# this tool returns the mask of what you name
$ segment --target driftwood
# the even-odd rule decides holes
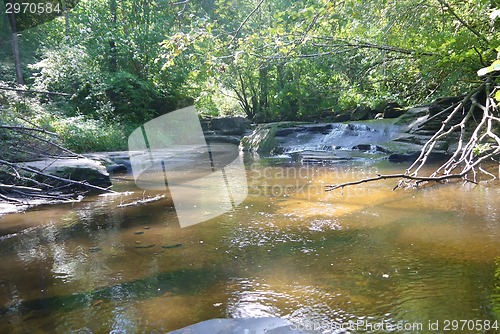
[[[78,181],[54,175],[23,165],[21,161],[33,161],[48,158],[58,159],[63,158],[81,158],[82,156],[67,149],[57,143],[57,134],[37,127],[27,121],[20,124],[0,124],[0,134],[1,138],[0,147],[0,200],[18,204],[29,204],[29,199],[40,198],[56,201],[67,201],[79,198],[84,192],[93,191],[104,193],[113,192],[109,189],[93,185],[85,181]]]
[[[23,166],[5,161],[0,159],[0,165],[2,164],[13,168],[17,170],[21,170],[36,174],[47,178],[59,181],[63,183],[75,185],[84,188],[91,190],[96,190],[100,192],[113,192],[108,188],[104,188],[97,186],[91,184],[86,181],[77,181],[48,174],[29,167]]]
[[[404,173],[384,175],[379,174],[375,177],[326,186],[326,192],[349,186],[386,179],[401,179],[393,189],[408,187],[417,187],[423,183],[434,182],[443,182],[454,179],[461,179],[467,182],[477,183],[478,174],[486,175],[491,179],[498,178],[482,168],[482,164],[489,161],[494,161],[500,154],[500,138],[495,132],[500,130],[500,116],[497,103],[494,98],[499,87],[494,87],[491,79],[489,79],[457,103],[433,116],[432,119],[449,112],[449,114],[442,123],[440,128],[423,146],[418,157]],[[438,141],[458,133],[457,147],[449,159],[440,166],[431,174],[427,176],[421,175],[421,170],[427,163],[429,157],[434,150]],[[453,125],[453,121],[462,114],[461,120]]]
[[[166,195],[156,195],[158,196],[147,198],[145,198],[128,203],[124,204],[120,204],[116,206],[119,208],[122,208],[136,206],[142,205],[158,201],[166,197],[164,196]]]

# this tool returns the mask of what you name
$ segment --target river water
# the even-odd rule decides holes
[[[146,205],[122,208],[117,205],[161,193],[137,189],[128,175],[114,180],[115,190],[135,192],[127,195],[89,197],[79,203],[36,208],[23,214],[6,215],[0,218],[0,333],[163,333],[212,318],[284,317],[300,327],[313,325],[325,333],[341,332],[338,327],[351,321],[362,325],[344,332],[384,332],[405,325],[403,332],[430,332],[430,324],[439,324],[438,332],[445,332],[446,321],[477,320],[484,326],[495,323],[495,272],[500,255],[500,186],[498,182],[478,185],[450,184],[418,190],[392,190],[395,180],[365,184],[331,192],[323,192],[325,185],[401,170],[403,166],[383,162],[334,165],[330,166],[281,164],[261,160],[247,164],[248,198],[234,210],[205,222],[180,229],[169,193],[164,199]],[[498,332],[472,327],[463,333]]]

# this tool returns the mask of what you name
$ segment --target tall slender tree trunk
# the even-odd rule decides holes
[[[110,72],[116,72],[117,70],[117,56],[116,43],[115,41],[112,37],[109,41],[109,48],[110,46],[109,55],[109,66]],[[110,0],[109,2],[111,17],[112,15],[112,21],[113,31],[116,27],[117,17],[117,4],[116,0]]]
[[[19,43],[16,24],[15,15],[12,11],[11,13],[8,13],[8,16],[12,34],[12,44],[13,56],[16,74],[16,80],[19,85],[24,85],[24,79],[21,66],[20,56]],[[13,4],[15,2],[12,0],[7,0],[8,2]]]
[[[260,100],[259,98],[260,106],[260,111],[266,115],[267,117],[268,111],[268,69],[266,68],[261,68],[263,69],[259,69],[259,78]]]

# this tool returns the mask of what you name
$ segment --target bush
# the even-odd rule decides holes
[[[113,114],[120,120],[130,123],[137,123],[149,120],[158,114],[156,108],[162,98],[154,86],[146,80],[143,80],[127,72],[119,72],[115,73],[110,73],[109,77],[106,81],[106,94],[114,109]]]
[[[60,135],[63,146],[78,153],[102,151],[127,150],[127,137],[124,130],[121,125],[111,125],[99,120],[91,119],[87,119],[81,116],[76,116],[63,119],[53,119],[51,124],[54,130]]]

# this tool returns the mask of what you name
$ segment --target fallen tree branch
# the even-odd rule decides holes
[[[6,87],[0,87],[0,90],[6,90],[19,92],[26,93],[36,93],[48,95],[52,95],[67,96],[69,97],[73,95],[72,94],[56,92],[45,91],[31,90],[22,89]]]
[[[129,203],[116,205],[118,208],[122,208],[126,207],[137,206],[161,200],[161,199],[165,198],[165,195],[159,195],[157,196],[134,201]]]
[[[97,186],[91,184],[86,181],[77,181],[69,179],[63,178],[53,175],[47,174],[32,168],[8,162],[9,161],[0,160],[0,164],[1,164],[17,169],[22,170],[46,177],[52,179],[63,182],[63,183],[77,185],[81,187],[89,189],[96,190],[100,192],[104,192],[115,193],[108,188],[104,188]]]
[[[23,126],[16,126],[6,125],[0,124],[0,128],[3,129],[15,130],[28,131],[32,131],[39,132],[53,136],[58,136],[56,133],[48,131],[42,128],[30,128]]]
[[[378,173],[376,177],[362,179],[360,180],[338,184],[339,185],[331,185],[326,187],[325,191],[330,191],[348,186],[351,186],[380,180],[389,179],[405,179],[423,182],[424,181],[431,181],[440,182],[444,180],[450,179],[461,178],[464,176],[460,174],[445,175],[433,177],[429,176],[428,177],[422,176],[413,176],[402,173],[399,174],[389,174],[383,175]]]
[[[82,158],[83,156],[61,146],[53,141],[39,136],[34,134],[33,132],[37,132],[50,135],[50,136],[59,137],[56,133],[51,132],[41,128],[30,128],[22,126],[0,125],[0,129],[4,129],[17,131],[22,134],[24,134],[36,140],[44,143],[70,155],[70,157],[77,158]]]
[[[0,189],[15,190],[26,190],[38,192],[41,192],[42,190],[38,188],[22,186],[10,185],[8,185],[0,183]]]
[[[18,204],[27,204],[26,202],[20,199],[9,197],[4,195],[0,193],[0,199],[1,199],[8,202],[12,202]]]

